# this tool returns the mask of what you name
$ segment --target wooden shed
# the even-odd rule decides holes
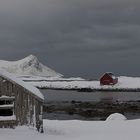
[[[42,94],[38,89],[28,84],[17,78],[11,74],[2,70],[0,70],[0,127],[3,128],[14,128],[19,125],[31,125],[37,129],[38,131],[43,132],[43,122],[42,118],[43,110],[43,104],[44,98]]]
[[[111,72],[106,72],[100,79],[100,85],[114,85],[118,83],[118,78]]]

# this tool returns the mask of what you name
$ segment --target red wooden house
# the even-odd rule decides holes
[[[110,72],[106,72],[100,79],[100,85],[116,85],[114,84],[118,83],[118,79],[115,75],[114,77],[114,74]]]

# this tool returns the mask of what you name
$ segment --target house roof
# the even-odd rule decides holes
[[[116,79],[116,76],[111,72],[107,72],[104,74],[108,74],[112,79]]]
[[[112,79],[116,79],[117,77],[112,73],[114,72],[106,72],[101,76],[100,80],[105,74],[108,74]]]
[[[4,70],[0,69],[0,76],[8,80],[17,84],[21,86],[31,93],[32,94],[33,94],[42,100],[44,100],[44,97],[43,94],[39,91],[40,90],[35,87],[19,79],[14,76],[14,74],[12,74],[8,72],[7,72]]]

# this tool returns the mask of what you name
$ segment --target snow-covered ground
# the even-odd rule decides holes
[[[34,129],[23,126],[24,127],[19,127],[15,129],[0,129],[0,139],[3,140],[30,140],[79,140],[139,140],[140,138],[139,127],[140,129],[140,120],[128,120],[104,121],[82,121],[76,120],[66,121],[48,120],[44,120],[44,132],[43,134],[37,133]]]
[[[69,89],[78,89],[83,88],[98,89],[96,90],[101,89],[108,89],[112,90],[116,89],[121,90],[119,89],[126,90],[124,89],[133,90],[140,89],[140,77],[129,77],[122,76],[118,77],[118,83],[116,85],[112,86],[100,86],[100,82],[98,81],[87,81],[83,80],[79,81],[38,81],[30,82],[32,81],[28,82],[34,86],[41,88],[48,88]]]
[[[36,76],[30,75],[32,76],[26,75],[28,76],[22,75],[16,75],[17,78],[19,78],[24,81],[84,81],[86,80],[80,77],[72,77],[68,78],[60,77],[56,76],[58,77],[44,77]]]

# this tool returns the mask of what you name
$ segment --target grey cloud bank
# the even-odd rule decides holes
[[[139,16],[140,12],[140,2],[135,0],[69,0],[71,1],[63,0],[1,0],[0,3],[0,59],[15,60],[22,58],[30,54],[34,54],[45,64],[57,71],[67,76],[79,76],[91,78],[100,76],[104,71],[112,71],[119,75],[123,75],[140,76],[140,68],[139,64],[140,52],[140,20]]]

